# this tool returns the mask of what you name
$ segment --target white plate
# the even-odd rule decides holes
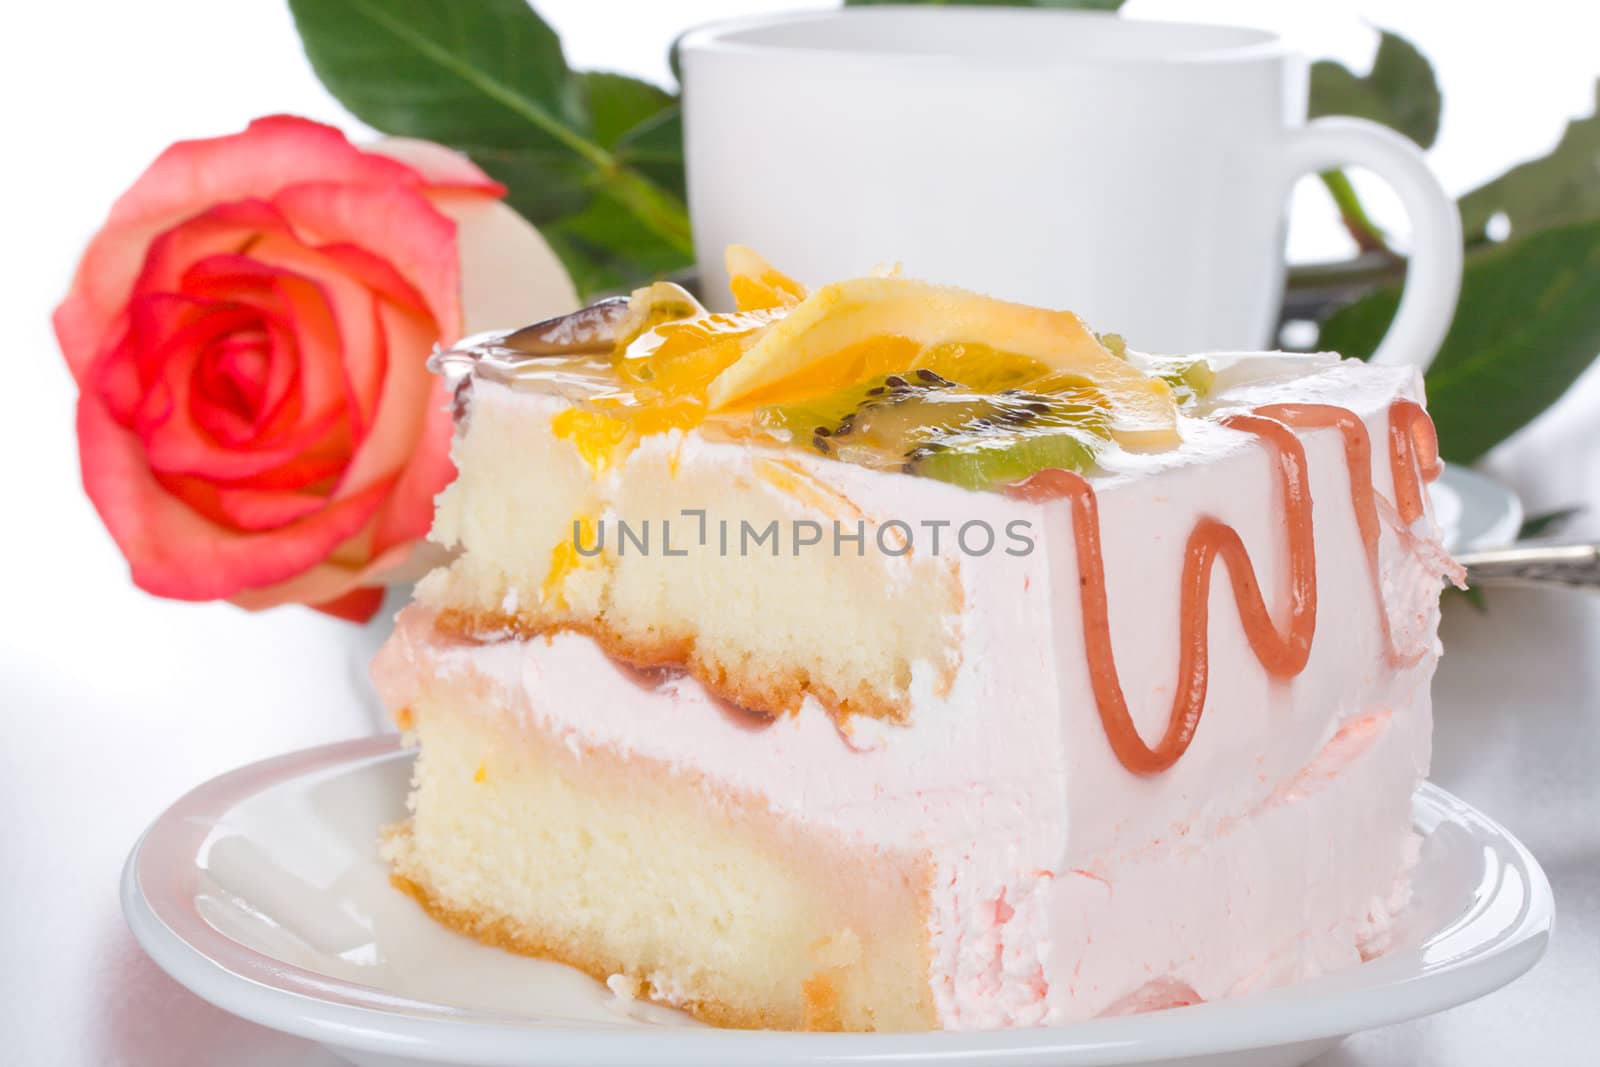
[[[1441,527],[1446,548],[1453,553],[1467,552],[1505,547],[1515,541],[1523,521],[1523,511],[1519,498],[1511,489],[1492,479],[1465,467],[1451,465],[1446,467],[1439,479],[1429,486],[1436,519]]]
[[[1327,977],[1238,999],[1056,1028],[998,1032],[843,1035],[711,1030],[667,1009],[619,1000],[600,984],[566,967],[485,948],[437,925],[391,885],[373,846],[380,825],[402,817],[411,759],[392,738],[375,738],[298,752],[241,768],[201,786],[178,801],[149,828],[128,859],[122,882],[122,905],[134,935],[160,966],[196,994],[246,1019],[322,1043],[357,1064],[587,1065],[882,1064],[968,1067],[996,1063],[1058,1067],[1142,1063],[1283,1067],[1304,1063],[1348,1033],[1428,1014],[1485,994],[1525,972],[1544,951],[1554,914],[1548,883],[1536,862],[1507,832],[1458,799],[1428,784],[1415,797],[1414,820],[1424,842],[1414,904],[1402,928],[1402,946],[1374,961]]]

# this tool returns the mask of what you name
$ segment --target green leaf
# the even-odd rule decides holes
[[[1503,211],[1511,223],[1512,233],[1518,235],[1554,224],[1600,217],[1600,81],[1596,84],[1596,107],[1588,117],[1571,120],[1555,149],[1542,158],[1522,164],[1464,196],[1460,202],[1463,230],[1469,241],[1483,236],[1491,217]]]
[[[1486,613],[1489,607],[1484,588],[1480,586],[1470,586],[1462,590],[1447,584],[1442,591],[1441,605],[1448,602],[1457,601],[1465,602],[1480,614]]]
[[[647,82],[600,72],[580,74],[597,144],[611,151],[620,171],[637,171],[670,195],[669,201],[683,201],[683,128],[675,97]],[[597,177],[588,164],[561,149],[498,149],[461,143],[457,145],[509,190],[506,200],[539,228],[585,208],[594,200]]]
[[[507,187],[507,202],[528,220],[541,229],[551,221],[584,208],[593,198],[594,177],[592,168],[563,151],[552,149],[506,149],[456,144],[492,177]]]
[[[683,203],[686,193],[680,107],[676,97],[656,86],[624,75],[597,71],[580,74],[595,140],[611,152],[615,168],[598,201],[601,210],[622,211],[619,221],[631,219],[644,223],[648,233],[631,232],[628,226],[609,227],[613,234],[607,261],[616,266],[634,257],[638,262],[626,284],[641,282],[662,273],[648,264],[663,262],[659,247],[663,243],[677,252],[669,257],[669,270],[688,265],[689,260],[682,252],[693,244]]]
[[[608,192],[595,198],[583,210],[560,218],[543,228],[544,235],[571,269],[575,286],[580,292],[590,296],[628,290],[643,280],[662,277],[686,265],[677,248],[655,234],[633,223],[628,213]]]
[[[1348,358],[1369,359],[1388,330],[1397,308],[1400,290],[1399,282],[1378,288],[1336,310],[1320,324],[1315,350],[1337,353]]]
[[[1324,60],[1312,66],[1309,112],[1312,118],[1339,115],[1364,118],[1394,128],[1426,149],[1437,136],[1442,99],[1430,62],[1414,46],[1397,34],[1383,30],[1371,70],[1365,77],[1358,76],[1337,62]],[[1361,251],[1387,251],[1386,236],[1368,216],[1355,190],[1341,170],[1329,170],[1319,175],[1340,210],[1341,220]]]
[[[1431,146],[1438,132],[1442,98],[1431,64],[1424,55],[1402,36],[1383,30],[1371,71],[1361,78],[1337,62],[1324,60],[1312,65],[1309,114],[1313,117],[1341,115],[1365,118],[1393,128],[1425,148]]]
[[[1600,353],[1600,220],[1549,229],[1471,256],[1466,267],[1457,313],[1438,355],[1426,374],[1430,411],[1438,430],[1443,454],[1456,462],[1472,462],[1553,404]],[[1336,312],[1324,323],[1318,347],[1366,359],[1384,334],[1398,304],[1399,288],[1390,286]]]
[[[1321,171],[1319,176],[1340,212],[1341,220],[1358,247],[1359,252],[1389,252],[1385,234],[1367,212],[1348,176],[1340,169]]]
[[[916,4],[927,6],[1003,6],[1095,11],[1117,11],[1125,0],[845,0],[845,6],[864,6]]]
[[[693,257],[683,190],[681,138],[675,97],[656,87],[618,74],[571,71],[556,35],[523,0],[289,0],[308,58],[323,84],[357,117],[384,132],[433,140],[464,150],[508,189],[509,202],[542,229],[581,215],[592,230],[595,212],[617,212],[603,229],[610,244],[602,250],[573,239],[553,242],[575,277],[608,276],[627,286],[655,275],[657,264],[686,265]]]
[[[1553,534],[1573,518],[1581,514],[1586,510],[1581,506],[1572,506],[1529,517],[1523,522],[1517,535],[1516,541],[1529,540]]]
[[[674,193],[680,201],[686,199],[686,178],[681,105],[676,102],[631,129],[617,142],[616,149],[618,159],[645,175],[662,188]]]
[[[641,124],[676,105],[675,96],[656,86],[625,75],[600,71],[587,71],[577,75],[582,87],[593,137],[603,148],[614,149],[623,138]]]
[[[475,0],[469,3],[439,3],[434,0],[289,0],[309,60],[324,85],[358,118],[386,132],[452,143],[502,148],[560,145],[597,163],[605,158],[602,150],[579,132],[583,120],[579,86],[568,67],[558,37],[523,0]]]

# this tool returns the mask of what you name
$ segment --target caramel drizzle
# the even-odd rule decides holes
[[[1379,560],[1380,521],[1371,470],[1371,441],[1363,421],[1348,409],[1326,404],[1279,404],[1256,408],[1256,413],[1298,429],[1337,428],[1341,433],[1350,483],[1352,503],[1378,601],[1380,625],[1389,663],[1396,667],[1409,667],[1420,661],[1426,648],[1404,654],[1397,646],[1381,595]],[[1396,509],[1403,524],[1410,527],[1424,512],[1421,479],[1434,480],[1440,473],[1437,439],[1431,421],[1419,404],[1401,399],[1391,405],[1388,439],[1390,464],[1395,487]]]
[[[1273,405],[1221,420],[1223,425],[1253,433],[1271,448],[1285,508],[1290,574],[1289,619],[1281,632],[1267,609],[1250,555],[1233,527],[1209,516],[1197,520],[1186,545],[1180,605],[1180,654],[1177,687],[1167,727],[1154,748],[1143,742],[1129,712],[1112,649],[1097,502],[1090,483],[1076,472],[1054,469],[1040,472],[1010,488],[1009,493],[1026,500],[1070,499],[1072,508],[1085,644],[1091,683],[1106,737],[1119,761],[1133,773],[1154,774],[1173,766],[1191,744],[1203,712],[1209,673],[1209,590],[1215,561],[1221,556],[1227,567],[1241,624],[1261,667],[1275,678],[1292,678],[1305,669],[1315,631],[1317,596],[1312,508],[1304,449],[1291,427],[1340,429],[1358,528],[1367,553],[1390,662],[1405,665],[1421,657],[1402,657],[1395,647],[1378,585],[1379,518],[1370,467],[1371,445],[1365,426],[1353,412],[1331,405]],[[1436,437],[1426,413],[1415,402],[1400,400],[1390,407],[1389,452],[1399,519],[1408,526],[1424,513],[1422,480],[1434,480],[1440,471]]]

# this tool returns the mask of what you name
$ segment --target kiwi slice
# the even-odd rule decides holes
[[[1095,448],[1081,436],[1068,432],[1032,435],[998,446],[993,442],[971,442],[923,455],[906,464],[911,473],[980,491],[998,488],[1023,480],[1044,469],[1086,470],[1094,464]]]
[[[1137,362],[1144,371],[1164,381],[1171,387],[1174,399],[1180,407],[1189,408],[1209,394],[1215,383],[1215,373],[1204,357],[1178,357],[1137,354]],[[1105,333],[1095,335],[1100,344],[1118,358],[1127,360],[1131,357],[1125,339],[1119,334]]]
[[[1172,389],[1174,398],[1181,407],[1189,407],[1207,396],[1214,386],[1216,376],[1208,361],[1202,357],[1145,356],[1141,359],[1146,372],[1167,382]]]
[[[1071,380],[1051,381],[1049,390],[1012,388],[993,393],[974,391],[926,368],[872,379],[841,391],[801,403],[759,408],[754,415],[758,429],[840,460],[878,469],[898,470],[982,491],[1015,482],[1045,468],[1085,469],[1093,465],[1097,452],[1110,438],[1105,398],[1097,390]]]

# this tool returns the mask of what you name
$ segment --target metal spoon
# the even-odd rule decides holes
[[[1503,549],[1466,553],[1455,557],[1466,569],[1468,585],[1510,584],[1561,585],[1577,588],[1600,589],[1600,542],[1563,545],[1516,545]]]

